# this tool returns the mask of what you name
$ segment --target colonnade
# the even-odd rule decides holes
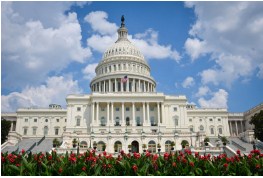
[[[142,110],[142,118],[140,121],[143,125],[144,126],[149,126],[151,125],[150,116],[150,105],[157,109],[157,121],[158,125],[162,124],[163,123],[164,115],[164,106],[162,102],[125,102],[127,103],[121,102],[115,102],[117,103],[111,102],[107,102],[106,109],[106,122],[105,126],[116,126],[116,114],[114,113],[118,112],[113,110],[117,108],[118,108],[121,113],[121,122],[120,126],[126,126],[126,122],[125,117],[129,116],[126,114],[125,116],[125,108],[130,106],[131,104],[131,113],[132,113],[131,117],[131,121],[133,121],[128,125],[131,126],[137,126],[136,119],[136,112],[137,112],[135,108],[140,108],[140,115],[141,113],[141,108]],[[91,112],[92,124],[93,126],[97,125],[101,125],[99,121],[101,116],[100,112],[99,112],[102,107],[101,106],[102,103],[105,104],[105,103],[95,102],[94,101],[91,105]]]
[[[125,82],[122,81],[122,78],[116,78],[114,79],[109,79],[94,83],[91,87],[92,91],[95,92],[104,92],[102,93],[111,92],[155,92],[155,85],[151,82],[143,80],[132,78],[127,78],[127,81]]]
[[[238,135],[246,130],[244,125],[244,121],[240,120],[237,120],[233,121],[228,121],[229,123],[230,131],[230,135],[233,136],[238,136]]]

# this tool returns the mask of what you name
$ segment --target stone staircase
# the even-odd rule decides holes
[[[24,139],[19,142],[19,143],[14,146],[7,146],[3,149],[0,151],[4,153],[6,152],[11,153],[15,151],[16,151],[20,152],[23,148],[26,151],[32,151],[30,152],[35,153],[44,152],[42,153],[48,152],[52,149],[53,145],[53,138],[40,138],[36,139]],[[61,141],[60,139],[59,141]]]

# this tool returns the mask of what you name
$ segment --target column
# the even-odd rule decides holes
[[[114,103],[112,101],[111,106],[111,123],[114,123],[114,113],[113,115],[114,111]]]
[[[144,80],[143,85],[143,92],[146,92],[146,82]]]
[[[10,131],[13,131],[13,121],[11,121],[11,124]]]
[[[101,92],[101,82],[97,82],[99,83],[99,92]]]
[[[133,126],[136,126],[135,117],[135,104],[136,103],[132,102],[132,116],[133,122]]]
[[[104,83],[103,81],[104,84],[103,91],[105,94],[106,90],[106,81],[104,79]]]
[[[147,102],[147,114],[146,121],[147,119],[147,124],[150,124],[149,113],[149,102]]]
[[[142,103],[143,109],[143,125],[147,124],[146,123],[145,116],[145,103]]]
[[[92,118],[91,124],[94,125],[95,121],[95,117],[93,116],[95,116],[94,103],[92,101],[92,106],[91,110],[92,108],[91,115],[91,120]]]
[[[229,121],[230,131],[230,135],[231,137],[233,133],[232,130],[232,123],[233,122]]]
[[[243,121],[240,121],[241,125],[241,133],[245,132],[243,130]]]
[[[236,131],[236,136],[238,136],[238,132],[237,121],[235,121]]]
[[[162,125],[164,118],[164,105],[162,101],[161,106],[161,117],[160,122]]]
[[[159,102],[157,102],[157,121],[158,119],[157,123],[158,121],[158,127],[160,124],[160,109]]]
[[[96,106],[96,122],[98,125],[99,121],[98,123],[99,113],[99,103],[97,101]]]
[[[117,84],[116,77],[114,81],[115,88],[115,92],[119,91],[117,89]]]
[[[121,92],[123,92],[123,83],[120,78],[121,88]]]
[[[122,102],[122,126],[125,126],[126,124],[124,120],[124,102]]]
[[[111,92],[112,88],[111,90],[111,79],[109,79],[109,83],[108,92]]]
[[[140,79],[138,82],[138,86],[139,88],[138,92],[141,92]]]
[[[109,126],[110,125],[109,120],[109,102],[107,102],[107,126]]]

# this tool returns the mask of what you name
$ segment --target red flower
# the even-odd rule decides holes
[[[86,167],[84,165],[82,168],[82,171],[86,171]]]
[[[50,155],[48,158],[48,160],[52,160],[52,156]]]
[[[172,164],[173,167],[176,167],[176,163],[174,161]]]
[[[228,164],[226,163],[223,165],[226,169],[228,166]]]
[[[58,171],[60,173],[62,173],[63,169],[60,167]]]
[[[134,171],[135,173],[138,169],[137,165],[133,165],[132,168]]]
[[[192,167],[194,167],[194,162],[190,162],[189,165]]]
[[[103,154],[105,157],[107,155],[106,151],[104,151]]]
[[[22,165],[20,164],[16,164],[17,167],[20,167]]]
[[[108,164],[107,167],[110,168],[113,166],[110,164]]]
[[[169,153],[164,153],[164,158],[166,161],[169,157]]]
[[[153,160],[157,160],[158,159],[158,155],[156,153],[153,157]]]
[[[199,156],[199,152],[195,152],[195,157],[198,157]]]
[[[240,150],[237,150],[236,152],[239,156],[241,154]]]
[[[23,149],[21,151],[23,155],[25,152],[25,150]]]
[[[183,158],[182,161],[183,163],[187,163],[187,160]]]
[[[231,159],[227,157],[226,156],[226,160],[227,162],[231,162]]]
[[[76,163],[76,157],[70,157],[69,160],[71,163]]]
[[[1,160],[3,164],[5,161],[5,157],[1,156]]]
[[[256,169],[259,169],[260,168],[260,164],[257,164],[256,167]]]

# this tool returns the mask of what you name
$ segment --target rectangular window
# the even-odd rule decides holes
[[[65,122],[67,122],[67,119],[65,119]]]
[[[24,128],[24,135],[27,135],[27,128]]]
[[[105,108],[103,107],[102,106],[101,111],[105,111]]]
[[[222,134],[222,128],[219,128],[219,134]]]
[[[81,107],[77,107],[77,111],[81,111]]]
[[[126,111],[129,111],[131,109],[128,107],[126,107]]]
[[[76,126],[80,126],[80,119],[78,117],[77,121]]]
[[[209,119],[210,122],[214,121],[212,120],[214,119]]]
[[[190,132],[193,132],[194,131],[193,128],[190,128]]]
[[[172,108],[175,110],[173,111],[177,111],[177,107]]]
[[[59,119],[56,119],[57,122],[59,122]]]
[[[192,122],[192,119],[189,119],[189,122]]]
[[[34,119],[34,122],[37,122],[37,119]]]
[[[36,135],[37,128],[33,128],[33,135]]]
[[[116,111],[119,111],[119,107],[116,107]]]
[[[199,119],[200,122],[202,122],[202,119]]]
[[[218,122],[221,122],[221,119],[218,119]]]
[[[138,107],[137,106],[136,111],[140,111],[140,108]]]
[[[154,111],[154,107],[150,107],[150,111]]]
[[[214,133],[214,128],[211,128],[210,131],[213,136]]]
[[[55,128],[55,135],[58,135],[59,133],[59,128]]]
[[[26,117],[25,122],[28,122],[28,119]]]

